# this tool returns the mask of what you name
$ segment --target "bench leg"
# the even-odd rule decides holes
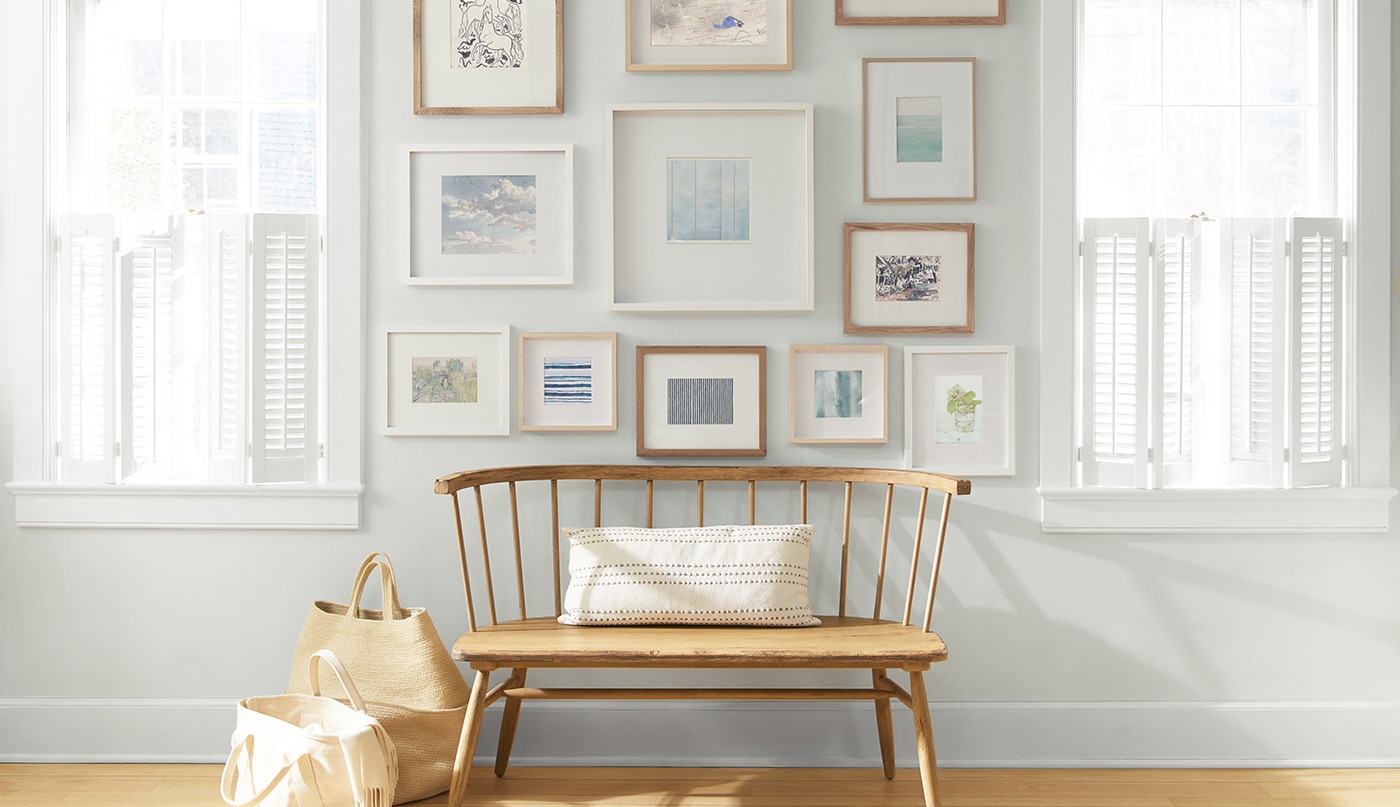
[[[503,777],[507,768],[515,737],[523,699],[506,696],[499,736],[494,772],[497,777]],[[523,687],[525,683],[527,668],[517,668],[512,670],[511,685],[515,687]]]
[[[484,708],[484,704],[490,673],[484,670],[477,670],[468,703],[454,765],[448,800],[449,807],[460,807],[464,799],[471,768],[480,731]]]
[[[892,709],[889,699],[878,699],[874,701],[879,742],[881,752],[884,776],[888,779],[893,779],[895,775],[895,760],[894,737],[892,718]],[[882,688],[882,680],[886,675],[886,669],[873,669],[874,686],[878,689]]]
[[[913,670],[909,672],[910,681],[911,709],[913,713],[921,778],[925,799],[926,807],[938,807],[936,760],[933,735],[926,688],[922,671]]]

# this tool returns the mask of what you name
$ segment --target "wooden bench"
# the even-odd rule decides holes
[[[476,671],[454,766],[449,804],[458,807],[464,798],[485,707],[505,699],[495,767],[497,777],[505,773],[524,699],[873,700],[885,776],[894,776],[892,698],[912,710],[926,805],[937,807],[936,760],[923,672],[947,657],[946,645],[929,627],[952,496],[970,493],[970,481],[922,471],[860,468],[777,466],[545,465],[476,470],[438,477],[434,492],[451,496],[469,627],[454,644],[451,656]],[[816,523],[811,549],[812,573],[840,568],[836,614],[820,614],[822,625],[813,627],[575,626],[558,623],[567,574],[561,559],[565,528],[593,526],[703,526],[709,523]],[[529,668],[870,669],[870,688],[718,689],[532,688],[525,685]],[[548,615],[530,615],[526,593],[539,595],[543,575],[531,574],[548,557],[552,563],[553,603]],[[873,586],[873,604],[861,615],[848,606],[848,582]],[[900,593],[896,619],[885,619],[887,585]],[[887,676],[892,668],[908,673],[907,690]],[[907,575],[886,572],[895,559],[907,558]],[[509,678],[491,688],[490,675],[497,669],[510,669]],[[853,578],[850,569],[861,562],[865,578]],[[813,582],[813,609],[822,602]],[[513,619],[502,615],[505,605],[513,606]]]

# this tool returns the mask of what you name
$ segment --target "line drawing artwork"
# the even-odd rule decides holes
[[[767,0],[650,0],[650,41],[653,46],[719,46],[766,45],[768,40]]]
[[[941,375],[934,378],[935,443],[945,444],[958,443],[983,443],[982,412],[984,380],[982,375]]]
[[[450,30],[454,40],[452,68],[522,68],[524,64],[523,0],[450,0],[452,9]]]
[[[532,175],[444,175],[442,179],[441,254],[524,254],[536,252],[537,216],[536,177]]]
[[[412,357],[411,361],[412,375],[412,403],[478,403],[478,359],[474,357]]]
[[[861,370],[816,370],[814,374],[814,402],[815,418],[849,419],[862,417],[863,399],[863,374]]]
[[[880,302],[915,301],[938,301],[940,296],[941,274],[941,255],[876,255],[875,260],[876,267],[875,286],[875,298]]]
[[[590,404],[593,398],[592,363],[591,357],[544,357],[543,362],[543,404]]]
[[[937,96],[910,96],[896,98],[896,163],[938,163],[943,161],[943,125],[942,98]]]
[[[740,243],[750,241],[750,159],[668,158],[667,173],[668,195],[667,242],[719,242]]]
[[[732,425],[734,421],[734,378],[668,378],[667,383],[667,423],[671,425]]]

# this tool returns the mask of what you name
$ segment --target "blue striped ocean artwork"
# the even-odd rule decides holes
[[[592,359],[588,357],[546,357],[543,361],[543,391],[545,404],[587,404],[592,402]]]
[[[734,421],[734,378],[669,378],[667,389],[667,423],[673,425],[732,425]]]
[[[896,102],[896,161],[901,163],[943,162],[943,118],[941,97],[897,97]]]

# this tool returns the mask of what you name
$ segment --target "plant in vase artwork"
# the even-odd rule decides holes
[[[935,381],[936,400],[943,404],[943,410],[936,415],[935,441],[939,443],[970,443],[983,442],[980,407],[983,403],[978,394],[983,385],[981,376],[942,376]]]

